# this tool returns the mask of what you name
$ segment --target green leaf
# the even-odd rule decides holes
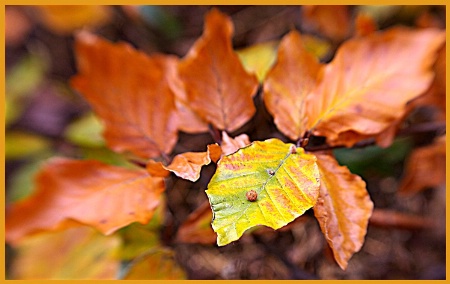
[[[45,137],[37,135],[30,133],[18,131],[8,132],[5,137],[5,156],[7,160],[12,159],[24,159],[34,155],[40,154],[51,149],[51,143]]]
[[[276,229],[282,227],[301,215],[316,203],[319,191],[319,174],[315,155],[306,154],[302,148],[297,148],[292,144],[286,144],[277,139],[270,139],[262,142],[257,141],[220,160],[216,172],[210,182],[206,191],[213,211],[213,220],[212,227],[218,235],[217,244],[222,246],[239,239],[246,230],[257,225],[263,225]],[[255,201],[250,201],[251,197],[246,195],[253,189],[258,196]]]
[[[95,147],[105,146],[105,142],[102,135],[103,128],[102,124],[94,113],[89,112],[73,122],[66,128],[64,135],[68,140],[80,146]]]

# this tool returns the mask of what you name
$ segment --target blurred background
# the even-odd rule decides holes
[[[59,156],[98,160],[115,165],[128,165],[124,157],[107,149],[101,135],[102,127],[85,100],[71,89],[68,83],[76,71],[73,48],[75,31],[83,28],[114,42],[124,41],[149,54],[156,52],[171,54],[183,57],[202,32],[204,15],[212,6],[6,6],[6,80],[5,111],[6,204],[27,198],[33,192],[33,178],[43,161],[50,157]],[[371,220],[364,247],[351,259],[347,271],[342,271],[336,264],[317,223],[310,212],[285,229],[276,232],[263,228],[253,235],[247,234],[238,242],[219,248],[215,245],[192,243],[171,244],[174,259],[182,277],[193,279],[445,279],[445,181],[414,194],[399,197],[397,190],[405,175],[405,166],[414,149],[428,145],[445,130],[445,112],[435,106],[428,105],[414,110],[408,119],[411,124],[426,122],[429,128],[416,131],[406,131],[391,147],[384,149],[372,146],[361,149],[342,149],[334,151],[340,163],[348,166],[353,173],[361,175],[368,185],[368,190],[376,208],[387,209]],[[235,30],[233,41],[234,49],[239,50],[260,43],[277,41],[293,28],[309,36],[308,47],[324,62],[329,62],[340,44],[354,34],[355,29],[364,30],[364,25],[374,25],[378,30],[399,24],[419,28],[431,27],[445,29],[445,6],[343,6],[320,9],[297,6],[219,6],[218,8],[232,18]],[[208,166],[204,175],[196,184],[176,179],[171,186],[184,189],[167,191],[170,210],[171,230],[175,231],[191,212],[198,208],[205,200],[204,189],[215,168]],[[6,244],[6,273],[13,278],[38,278],[29,268],[37,265],[39,258],[26,258],[33,254],[41,255],[27,248],[12,248]],[[262,105],[253,121],[254,125],[261,125],[263,130],[243,129],[254,140],[280,136]],[[191,135],[181,133],[179,145],[194,151],[201,151],[211,138],[209,134]],[[120,265],[106,274],[99,278],[120,277]],[[74,273],[59,277],[76,278],[81,274],[75,269]],[[429,220],[438,220],[439,226],[429,229]],[[169,238],[170,231],[165,230],[161,238]],[[39,277],[46,278],[57,277],[50,273]],[[393,211],[407,214],[399,216],[388,212]],[[421,218],[408,218],[411,214]]]

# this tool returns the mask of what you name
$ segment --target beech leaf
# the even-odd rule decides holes
[[[163,177],[167,176],[169,172],[172,172],[181,178],[189,180],[194,182],[199,179],[202,166],[207,165],[211,163],[211,161],[217,162],[220,157],[222,152],[220,146],[216,144],[211,144],[207,146],[207,152],[186,152],[175,156],[170,165],[164,166],[161,162],[157,162],[150,160],[147,164],[147,168],[148,172],[154,176],[158,176]]]
[[[248,135],[244,134],[239,135],[234,138],[231,138],[224,130],[222,133],[222,144],[221,142],[222,155],[228,155],[235,152],[239,149],[244,147],[251,143],[250,142]]]
[[[283,38],[279,46],[277,61],[273,68],[270,70],[264,83],[264,101],[267,108],[274,118],[274,121],[278,129],[294,141],[303,136],[304,132],[306,131],[307,121],[305,105],[305,97],[316,87],[316,82],[320,77],[320,71],[322,66],[315,57],[305,49],[301,36],[298,32],[292,31]]]
[[[316,154],[320,175],[321,182],[319,196],[317,202],[313,208],[315,216],[327,241],[333,252],[335,259],[341,268],[345,270],[352,255],[361,249],[366,234],[368,222],[373,210],[373,204],[366,190],[366,183],[358,176],[353,174],[344,166],[340,166],[333,156],[322,153]]]
[[[399,187],[399,193],[406,195],[409,194],[415,193],[430,187],[435,187],[445,183],[446,175],[446,137],[442,136],[432,144],[414,150],[408,159],[405,168],[405,172]]]
[[[406,103],[423,93],[428,87],[433,78],[433,73],[430,68],[434,62],[437,50],[445,40],[445,32],[433,29],[415,30],[398,27],[382,32],[375,32],[365,37],[348,40],[340,47],[331,63],[325,66],[323,78],[319,84],[305,100],[305,106],[307,117],[307,128],[313,130],[313,134],[327,137],[328,144],[351,146],[362,139],[380,134],[404,114]]]
[[[212,178],[206,191],[213,211],[213,220],[212,224],[213,230],[218,234],[217,245],[222,246],[239,239],[246,230],[257,225],[263,225],[276,229],[280,228],[293,220],[315,205],[318,196],[319,184],[319,174],[314,155],[306,154],[302,148],[297,148],[292,144],[286,144],[277,139],[270,139],[262,142],[258,141],[245,147],[230,155],[223,156],[218,163],[216,172]]]
[[[150,57],[134,49],[130,45],[123,43],[112,44],[84,31],[77,34],[75,47],[79,73],[71,81],[72,86],[86,98],[96,113],[104,122],[105,126],[104,137],[109,147],[118,152],[128,151],[142,158],[150,158],[159,156],[163,153],[170,153],[177,140],[177,115],[175,106],[174,95],[170,87],[166,74],[171,65],[177,64],[177,59],[172,56],[154,55]]]
[[[176,241],[182,243],[191,243],[210,244],[214,244],[216,240],[216,235],[211,227],[212,214],[210,206],[208,201],[206,201],[193,212],[192,212],[182,224],[177,232]]]
[[[95,161],[82,161],[63,158],[52,158],[37,175],[35,192],[30,197],[12,205],[7,211],[6,224],[6,240],[11,243],[17,242],[24,236],[42,231],[50,231],[85,224],[95,228],[104,234],[108,234],[133,222],[147,223],[151,218],[155,210],[160,204],[160,197],[165,188],[163,178],[150,176],[145,170],[132,170],[108,165]]]
[[[258,81],[255,75],[246,72],[232,46],[231,38],[233,31],[233,25],[229,17],[223,14],[216,9],[212,9],[205,17],[205,26],[203,35],[197,40],[184,59],[180,61],[178,73],[183,84],[189,106],[204,120],[222,130],[233,131],[239,128],[253,116],[256,110],[252,98],[257,93]]]

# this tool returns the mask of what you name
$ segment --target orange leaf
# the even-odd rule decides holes
[[[50,231],[84,224],[94,227],[106,235],[133,222],[147,223],[153,215],[154,211],[160,204],[160,196],[164,189],[164,180],[159,177],[152,177],[144,170],[132,170],[108,165],[95,161],[80,161],[61,158],[52,158],[36,176],[36,189],[34,194],[28,198],[13,205],[7,210],[6,227],[6,240],[11,243],[16,243],[24,236],[42,231]]]
[[[21,242],[15,249],[14,264],[10,275],[11,279],[23,280],[52,279],[56,280],[67,279],[97,279],[95,280],[106,279],[114,280],[120,268],[120,261],[115,258],[113,252],[120,246],[120,239],[116,236],[104,236],[91,228],[83,226],[83,227],[70,228],[60,232],[48,232],[28,237]]]
[[[234,138],[229,137],[227,133],[224,131],[222,131],[222,144],[221,142],[222,155],[228,155],[233,153],[240,149],[250,144],[250,141],[248,135],[244,134],[242,134]]]
[[[430,68],[435,59],[436,52],[445,39],[445,33],[437,30],[413,30],[398,27],[382,32],[374,33],[365,37],[346,41],[339,49],[333,61],[324,68],[323,79],[316,88],[305,100],[305,106],[308,118],[308,129],[313,130],[313,134],[327,137],[327,142],[331,145],[341,145],[352,146],[363,137],[375,136],[381,133],[404,114],[406,103],[419,95],[427,89],[433,78]]]
[[[92,26],[93,27],[102,25],[109,21],[111,17],[111,7],[106,6],[92,5],[42,5],[38,6],[33,6],[33,8],[38,10],[40,19],[45,25],[48,28],[54,32],[61,34],[71,34],[74,30],[88,26]]]
[[[306,5],[302,7],[302,24],[305,29],[318,32],[334,41],[343,41],[349,34],[351,25],[349,7],[344,5]]]
[[[354,32],[356,36],[366,36],[371,34],[377,30],[377,25],[375,21],[370,15],[361,12],[357,14],[355,21],[355,32]]]
[[[177,242],[186,243],[214,244],[216,241],[216,235],[213,230],[211,226],[211,221],[213,216],[211,208],[208,201],[206,201],[195,210],[195,211],[190,214],[180,227],[177,233],[177,237],[176,238]]]
[[[177,117],[173,93],[170,88],[166,76],[167,70],[178,61],[175,57],[158,55],[150,57],[136,50],[124,43],[113,44],[103,40],[87,32],[80,32],[76,37],[76,52],[79,74],[72,79],[72,86],[85,97],[105,124],[104,136],[109,147],[114,150],[120,152],[129,151],[138,156],[145,158],[155,157],[172,150],[177,140]]]
[[[169,171],[184,179],[186,179],[194,182],[199,179],[202,166],[207,165],[212,161],[216,162],[220,157],[222,152],[220,147],[216,144],[212,144],[207,146],[207,152],[188,152],[180,154],[174,157],[170,165],[164,166],[161,162],[157,162],[150,160],[147,165],[147,169],[149,173],[155,176],[166,177]]]
[[[233,25],[230,19],[215,8],[206,15],[204,32],[180,63],[178,69],[180,78],[183,82],[187,100],[190,106],[200,117],[209,123],[213,124],[216,128],[232,132],[240,127],[254,115],[255,109],[252,98],[255,94],[258,86],[257,76],[246,72],[232,46],[231,38],[233,31]]]
[[[435,187],[445,183],[446,173],[446,137],[444,136],[436,140],[432,145],[419,148],[413,151],[408,159],[404,176],[399,187],[399,193],[404,194],[410,194],[415,193],[430,187]]]
[[[292,31],[282,39],[278,51],[277,61],[273,68],[270,70],[264,83],[264,101],[269,112],[273,115],[275,123],[280,131],[293,140],[296,140],[303,136],[304,132],[306,131],[305,98],[314,88],[320,76],[322,66],[312,54],[307,52],[302,42],[302,38],[298,32]]]
[[[345,167],[338,164],[334,157],[323,153],[316,154],[321,179],[321,183],[318,201],[313,208],[315,216],[328,243],[334,254],[334,258],[342,269],[346,269],[349,260],[354,253],[361,249],[367,229],[367,225],[373,209],[373,204],[366,190],[366,183],[358,176],[353,174]]]
[[[167,76],[169,84],[175,96],[175,102],[178,118],[178,129],[185,132],[190,133],[208,132],[208,123],[199,116],[189,107],[190,103],[186,98],[186,94],[183,83],[180,78],[178,72],[178,65],[170,65],[168,69]]]

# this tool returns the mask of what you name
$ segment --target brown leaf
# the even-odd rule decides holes
[[[343,40],[350,34],[351,20],[349,7],[344,5],[306,5],[302,7],[302,25],[305,29],[318,32],[334,41],[338,42]]]
[[[323,79],[315,89],[305,100],[305,106],[308,118],[308,129],[313,130],[313,134],[327,137],[327,142],[331,145],[341,145],[352,146],[363,138],[379,135],[404,114],[406,103],[419,95],[427,89],[432,80],[433,75],[430,68],[435,59],[436,52],[445,39],[445,33],[437,30],[413,30],[398,27],[382,32],[374,33],[365,37],[346,41],[339,49],[333,61],[324,68]]]
[[[353,174],[344,166],[340,166],[333,156],[328,155],[324,153],[318,153],[316,156],[321,178],[321,183],[318,201],[314,207],[314,214],[318,221],[322,231],[325,236],[327,241],[333,252],[335,259],[341,268],[345,270],[352,255],[359,250],[364,242],[364,238],[366,234],[368,222],[373,209],[373,204],[366,190],[366,183],[358,176]]]
[[[216,162],[220,157],[222,152],[220,146],[216,144],[211,144],[207,146],[207,152],[188,152],[180,154],[174,157],[170,165],[164,166],[161,162],[157,162],[150,160],[147,165],[147,169],[149,173],[155,176],[166,177],[169,171],[184,179],[186,179],[194,182],[199,179],[202,166],[207,165],[212,161]]]
[[[163,178],[150,176],[145,170],[132,170],[108,165],[95,161],[81,161],[62,158],[53,158],[41,169],[36,178],[36,188],[34,194],[28,198],[13,205],[7,210],[6,227],[6,240],[10,243],[16,243],[24,236],[42,231],[51,231],[76,226],[82,223],[95,228],[105,234],[109,234],[133,222],[147,223],[160,203],[160,195],[165,190]]]
[[[213,216],[211,208],[208,201],[206,201],[193,212],[192,212],[182,224],[178,230],[176,240],[181,243],[191,243],[210,244],[214,244],[216,241],[216,235],[211,226],[211,221]]]
[[[105,129],[104,136],[109,147],[114,150],[120,152],[129,151],[142,158],[150,158],[159,156],[163,153],[169,153],[173,148],[177,140],[177,117],[173,93],[170,88],[166,76],[167,70],[178,61],[172,56],[155,55],[150,57],[136,50],[124,43],[113,44],[103,40],[87,32],[79,32],[76,37],[76,52],[79,74],[72,79],[71,85],[87,99],[97,114],[105,122]]]
[[[445,184],[446,176],[446,137],[442,136],[430,145],[416,149],[413,151],[407,161],[405,168],[405,172],[399,187],[399,193],[404,195],[416,193],[427,188],[434,187]]]
[[[113,252],[120,246],[120,239],[116,236],[104,236],[89,227],[68,228],[70,229],[59,232],[49,232],[31,236],[23,240],[15,249],[14,264],[10,275],[11,279],[24,280],[35,280],[39,279],[46,280],[52,279],[56,280],[67,279],[80,279],[111,280],[115,279],[120,267],[120,262],[114,257]]]
[[[213,9],[206,15],[204,32],[180,63],[178,69],[180,78],[183,82],[186,94],[186,100],[191,108],[203,119],[209,123],[213,124],[216,128],[232,132],[240,127],[254,115],[255,109],[252,98],[255,94],[258,86],[257,76],[246,72],[232,46],[231,38],[233,31],[233,25],[229,17],[221,13],[218,9]]]
[[[244,134],[239,135],[234,138],[229,137],[227,133],[224,130],[222,133],[222,144],[221,142],[222,155],[227,155],[231,154],[244,147],[250,144],[250,141],[248,135]]]
[[[270,70],[264,83],[264,95],[263,99],[268,110],[274,117],[274,121],[280,131],[293,140],[296,140],[303,136],[306,130],[307,118],[305,115],[305,98],[315,87],[320,75],[322,66],[318,61],[311,53],[307,52],[302,42],[302,38],[298,32],[292,31],[283,38],[279,46],[277,61],[273,68]]]

